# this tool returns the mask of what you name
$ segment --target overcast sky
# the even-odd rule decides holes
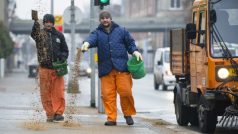
[[[24,19],[31,19],[31,10],[33,9],[39,11],[39,18],[43,18],[41,17],[46,13],[50,13],[51,11],[51,0],[16,0],[17,7],[16,10],[16,14],[19,18]],[[66,8],[71,5],[71,0],[54,0],[54,14],[57,15],[62,15],[65,8]],[[75,6],[79,7],[83,12],[91,10],[90,9],[90,0],[75,0]],[[117,4],[121,4],[121,0],[112,0],[109,2]]]

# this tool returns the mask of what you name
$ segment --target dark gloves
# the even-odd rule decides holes
[[[34,21],[33,29],[36,29],[34,30],[39,29],[40,29],[40,23],[38,21]]]

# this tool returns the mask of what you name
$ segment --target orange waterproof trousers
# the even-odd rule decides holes
[[[60,114],[61,116],[64,112],[65,108],[64,87],[64,78],[56,75],[56,71],[51,69],[48,69],[40,67],[39,70],[40,87],[40,91],[41,99],[43,107],[46,112],[47,118],[53,118],[55,114]]]
[[[101,78],[101,90],[103,102],[105,110],[105,112],[107,115],[107,120],[110,121],[116,121],[117,115],[117,101],[116,103],[117,93],[118,93],[120,97],[120,102],[123,114],[126,116],[135,115],[136,113],[136,111],[134,105],[134,100],[132,94],[132,81],[131,74],[127,72],[120,72],[114,69],[107,75],[102,77]]]

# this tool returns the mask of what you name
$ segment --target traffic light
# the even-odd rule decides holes
[[[110,4],[110,0],[99,0],[99,4],[105,6]]]
[[[94,5],[96,6],[100,6],[101,10],[103,7],[104,6],[106,6],[110,4],[110,0],[94,0]]]

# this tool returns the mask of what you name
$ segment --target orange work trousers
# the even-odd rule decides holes
[[[59,114],[61,115],[64,113],[65,107],[64,87],[64,78],[56,75],[56,71],[51,69],[48,69],[40,67],[39,70],[40,87],[40,91],[41,99],[43,107],[46,112],[47,118],[53,118],[55,114]]]
[[[103,102],[105,110],[105,112],[107,115],[107,120],[110,121],[116,121],[117,115],[117,101],[116,103],[117,93],[118,93],[120,97],[120,102],[122,111],[124,115],[125,116],[129,116],[137,114],[134,106],[134,99],[132,95],[132,81],[131,74],[127,72],[121,72],[114,69],[109,73],[109,74],[100,78],[101,80],[101,90]]]

